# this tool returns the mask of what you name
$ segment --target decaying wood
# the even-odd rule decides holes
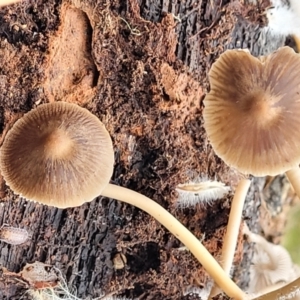
[[[238,173],[226,166],[214,153],[206,138],[202,116],[202,100],[209,87],[207,74],[212,64],[224,50],[231,48],[249,48],[254,55],[265,54],[284,44],[284,38],[273,39],[261,29],[261,13],[265,7],[241,6],[237,0],[227,1],[194,0],[184,1],[106,1],[76,0],[72,1],[48,0],[29,0],[0,10],[0,56],[1,62],[0,85],[0,127],[3,135],[10,121],[9,116],[21,115],[40,104],[64,98],[83,105],[100,118],[112,136],[115,152],[115,169],[112,182],[130,188],[152,198],[170,211],[199,238],[218,260],[226,227],[232,194],[207,206],[181,209],[176,209],[176,186],[199,177],[222,181],[234,189],[240,177]],[[17,246],[0,243],[0,265],[13,272],[19,272],[25,264],[37,261],[54,266],[62,272],[70,287],[76,287],[78,297],[86,299],[110,293],[138,299],[197,299],[197,296],[182,296],[188,287],[202,287],[209,283],[208,276],[188,251],[182,251],[181,244],[151,217],[131,206],[109,199],[99,197],[93,201],[77,208],[62,210],[26,201],[1,184],[0,224],[7,223],[14,227],[25,228],[33,234],[30,242]],[[235,280],[243,288],[247,286],[252,253],[251,247],[240,233],[235,260]],[[245,205],[244,216],[251,230],[258,231],[258,211],[263,180],[254,179]],[[0,298],[13,300],[28,297],[17,284],[0,280]],[[116,257],[122,258],[122,268],[116,265]],[[74,58],[67,63],[66,56]],[[72,62],[76,65],[67,69]]]

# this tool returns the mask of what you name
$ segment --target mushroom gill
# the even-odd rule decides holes
[[[274,175],[284,172],[297,166],[300,160],[299,142],[300,108],[300,78],[297,73],[300,66],[300,56],[288,47],[284,47],[268,56],[257,58],[244,51],[236,50],[228,50],[214,63],[209,73],[211,89],[204,101],[205,105],[204,116],[206,130],[210,141],[217,155],[221,157],[228,165],[237,168],[240,172],[257,176]]]
[[[76,105],[62,102],[55,102],[50,104],[43,104],[26,114],[16,122],[6,137],[0,153],[0,168],[6,182],[14,192],[25,198],[45,204],[62,208],[78,206],[97,197],[108,183],[113,171],[114,156],[111,139],[104,126],[99,119],[87,110]]]

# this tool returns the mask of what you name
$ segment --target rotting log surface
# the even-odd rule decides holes
[[[63,3],[54,0],[46,1],[26,1],[0,10],[0,56],[1,60],[0,83],[0,127],[3,137],[15,120],[40,103],[61,99],[81,104],[99,117],[107,127],[113,139],[116,161],[112,182],[130,188],[152,198],[166,208],[200,238],[212,254],[219,257],[229,212],[231,196],[211,204],[189,209],[175,210],[175,186],[199,176],[220,180],[234,187],[241,176],[215,156],[206,138],[202,117],[202,100],[208,88],[207,72],[214,61],[225,49],[247,47],[256,55],[270,51],[256,23],[246,18],[251,9],[238,6],[236,1],[119,1],[76,1]],[[14,194],[1,180],[1,197],[0,223],[28,229],[32,237],[25,245],[13,246],[0,242],[0,265],[16,273],[28,262],[39,261],[54,265],[62,271],[70,287],[76,287],[78,297],[86,299],[113,292],[118,295],[142,299],[199,299],[195,296],[183,296],[183,291],[190,286],[205,286],[210,278],[187,251],[180,250],[182,245],[170,234],[149,216],[135,208],[110,199],[99,198],[78,208],[61,210],[25,201]],[[236,257],[235,280],[243,287],[247,286],[249,268],[252,252],[240,235]],[[245,205],[244,216],[251,229],[257,229],[258,209],[260,202],[258,181],[254,181]],[[0,299],[26,299],[26,291],[15,282],[2,277],[0,288]],[[114,270],[113,258],[121,251],[128,260],[123,269]],[[278,39],[271,47],[277,48],[284,41]],[[73,51],[66,62],[66,50]],[[70,73],[65,71],[74,62]]]

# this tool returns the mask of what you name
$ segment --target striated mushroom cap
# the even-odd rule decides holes
[[[16,193],[30,200],[36,201],[47,205],[62,208],[79,206],[84,203],[92,200],[99,195],[109,182],[113,172],[114,156],[111,138],[101,121],[87,110],[76,105],[62,102],[55,102],[50,104],[44,104],[29,112],[16,122],[7,135],[0,151],[0,166],[1,172],[8,186]]]
[[[208,137],[216,153],[220,157],[230,166],[234,167],[244,174],[251,174],[256,176],[275,175],[286,171],[297,166],[300,161],[300,80],[299,72],[300,66],[300,56],[288,47],[284,47],[266,57],[255,58],[247,52],[239,50],[227,50],[213,65],[209,73],[211,88],[204,101],[205,107],[203,116]]]

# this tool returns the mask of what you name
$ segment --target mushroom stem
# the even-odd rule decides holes
[[[221,265],[225,273],[229,276],[233,260],[237,242],[240,225],[242,217],[242,213],[245,200],[251,181],[248,179],[242,179],[239,183],[236,190],[233,198],[226,232],[222,249],[222,254]],[[210,298],[215,296],[219,291],[218,287],[214,286],[210,294]]]
[[[251,297],[252,300],[272,300],[291,299],[295,299],[293,298],[297,295],[300,295],[300,278],[298,278],[290,283],[271,292],[264,295]]]
[[[18,2],[22,0],[0,0],[0,7],[7,5],[13,4]]]
[[[107,197],[116,199],[133,205],[143,210],[152,216],[164,226],[182,242],[193,254],[222,290],[229,296],[238,300],[241,300],[245,298],[245,294],[225,273],[221,267],[213,257],[196,237],[172,215],[156,202],[145,196],[126,188],[110,184],[102,191],[101,195]]]
[[[222,262],[221,264],[225,273],[229,275],[230,273],[236,247],[240,225],[242,217],[242,213],[246,196],[251,183],[250,179],[242,179],[239,183],[232,201],[232,203],[228,223],[223,245],[222,252]]]
[[[300,171],[299,167],[296,167],[286,172],[286,175],[292,186],[294,190],[300,199]]]
[[[292,35],[293,38],[296,45],[297,52],[299,52],[300,50],[300,36],[298,35]]]

